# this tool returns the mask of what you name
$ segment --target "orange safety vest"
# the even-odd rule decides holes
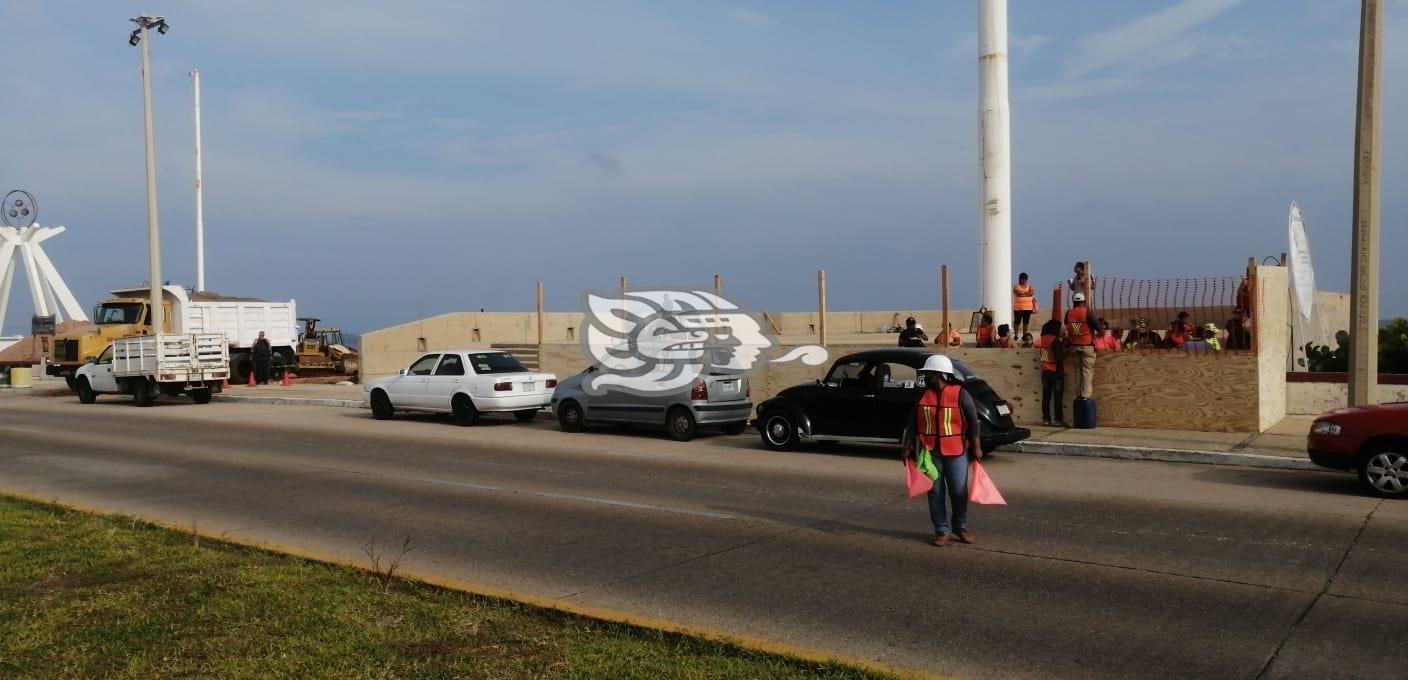
[[[1013,311],[1033,311],[1035,307],[1035,296],[1030,284],[1025,285],[1020,284],[1013,286]]]
[[[976,342],[979,347],[988,347],[992,346],[993,336],[995,329],[995,325],[984,325],[980,324],[976,329]]]
[[[1056,337],[1049,335],[1043,335],[1036,341],[1035,345],[1039,350],[1039,358],[1041,362],[1041,371],[1055,373],[1059,368],[1055,360],[1054,344]]]
[[[1069,337],[1069,343],[1074,346],[1093,346],[1093,335],[1088,321],[1089,307],[1074,307],[1066,312],[1065,321]]]
[[[917,412],[917,431],[920,444],[929,451],[938,451],[941,455],[950,457],[964,454],[965,425],[960,406],[961,385],[954,384],[945,386],[937,396],[933,389],[926,389],[920,400]]]

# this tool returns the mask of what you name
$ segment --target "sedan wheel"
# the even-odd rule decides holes
[[[1396,498],[1408,496],[1408,452],[1388,450],[1375,450],[1366,455],[1359,467],[1359,476],[1361,483],[1369,493],[1382,498]]]
[[[681,407],[674,407],[667,416],[667,429],[669,436],[677,441],[689,441],[695,436],[696,424],[694,417],[688,409]]]
[[[471,426],[477,423],[479,415],[470,398],[462,394],[455,397],[451,405],[452,419],[455,424],[462,426]]]
[[[586,425],[584,414],[579,404],[574,401],[565,401],[558,408],[558,420],[561,430],[565,432],[579,432],[583,430]]]
[[[773,450],[785,451],[795,449],[798,443],[797,426],[786,412],[778,411],[766,414],[762,419],[761,436],[766,447]]]
[[[371,397],[371,409],[373,417],[378,420],[385,420],[389,419],[393,416],[394,410],[393,406],[385,392],[379,390],[374,392]]]

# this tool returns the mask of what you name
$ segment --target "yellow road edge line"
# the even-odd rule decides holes
[[[709,627],[689,624],[487,585],[457,578],[423,573],[412,570],[397,570],[397,577],[433,586],[480,596],[510,601],[584,617],[670,633],[684,634],[740,647],[748,650],[815,663],[836,663],[890,675],[903,680],[960,680],[955,676],[937,675],[778,641],[732,633]],[[374,572],[369,562],[344,557],[305,548],[243,538],[200,528],[198,524],[187,526],[165,519],[107,509],[80,502],[22,492],[0,489],[0,495],[45,505],[54,505],[87,514],[104,517],[132,518],[166,529],[186,534],[195,534],[210,540],[286,555],[316,562]]]

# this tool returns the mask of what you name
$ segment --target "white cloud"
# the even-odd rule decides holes
[[[741,23],[757,26],[762,26],[774,24],[774,20],[769,17],[753,11],[739,8],[729,10],[728,15],[730,18]]]
[[[1117,27],[1081,39],[1079,52],[1066,63],[1067,78],[1075,79],[1109,69],[1122,70],[1154,62],[1163,63],[1185,59],[1197,54],[1199,48],[1189,40],[1189,31],[1238,6],[1244,0],[1182,0],[1175,4]]]

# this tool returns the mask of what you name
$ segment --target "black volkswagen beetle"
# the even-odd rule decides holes
[[[859,352],[844,356],[835,362],[824,379],[788,388],[757,406],[758,418],[751,423],[760,431],[764,445],[773,450],[793,450],[803,441],[836,441],[898,444],[923,387],[918,372],[928,358],[938,353],[918,348],[887,348]],[[977,407],[982,429],[980,440],[985,452],[1029,438],[1030,430],[1014,425],[1009,404],[993,391],[991,387],[962,362],[954,360],[953,364]]]

